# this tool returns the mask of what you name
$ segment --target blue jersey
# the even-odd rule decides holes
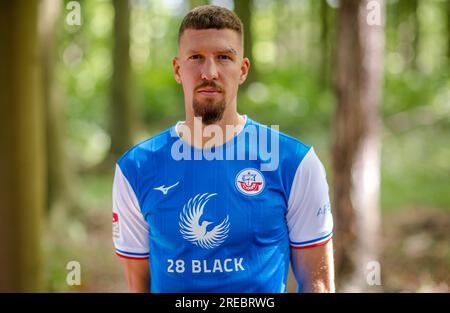
[[[246,121],[241,131],[224,145],[207,149],[196,149],[180,138],[176,125],[128,150],[117,162],[113,191],[113,236],[116,252],[121,257],[138,259],[149,258],[151,278],[150,291],[155,292],[285,292],[290,259],[290,249],[301,249],[325,244],[331,237],[333,224],[325,172],[312,147],[282,133],[258,123],[246,116]]]

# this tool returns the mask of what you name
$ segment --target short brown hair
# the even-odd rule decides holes
[[[243,39],[243,24],[239,17],[232,11],[220,6],[212,5],[203,5],[194,8],[185,16],[180,26],[178,36],[178,43],[185,29],[230,29],[236,31]]]

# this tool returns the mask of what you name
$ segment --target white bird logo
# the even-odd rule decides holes
[[[206,193],[201,195],[199,194],[193,198],[189,199],[188,203],[184,205],[180,218],[179,227],[180,225],[180,231],[184,238],[196,245],[206,249],[210,249],[218,246],[224,242],[228,235],[230,225],[228,216],[219,224],[215,226],[212,230],[208,231],[206,229],[208,225],[213,224],[213,222],[203,220],[200,226],[200,219],[203,214],[204,207],[211,197],[217,195],[216,193],[210,194]]]

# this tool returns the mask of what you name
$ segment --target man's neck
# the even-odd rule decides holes
[[[191,136],[184,136],[182,130],[181,133],[182,138],[191,145],[197,148],[208,148],[222,145],[238,134],[245,124],[246,118],[236,112],[225,114],[225,111],[221,120],[215,123],[208,125],[203,124],[200,118],[190,117],[186,117],[186,121],[182,125],[188,128]]]

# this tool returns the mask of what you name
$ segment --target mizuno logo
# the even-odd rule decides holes
[[[162,192],[165,196],[167,194],[170,189],[178,185],[180,183],[178,182],[170,186],[166,187],[164,186],[166,185],[164,185],[154,188],[154,190],[158,190]]]
[[[192,197],[184,206],[180,216],[180,220],[179,224],[181,233],[185,239],[200,247],[207,249],[213,248],[218,246],[224,242],[228,235],[230,224],[228,214],[226,217],[219,225],[219,223],[209,231],[205,228],[209,225],[214,223],[212,222],[204,220],[200,223],[200,220],[204,212],[204,207],[211,197],[217,195],[216,193],[210,194],[206,193],[201,195],[199,194],[192,199]]]

